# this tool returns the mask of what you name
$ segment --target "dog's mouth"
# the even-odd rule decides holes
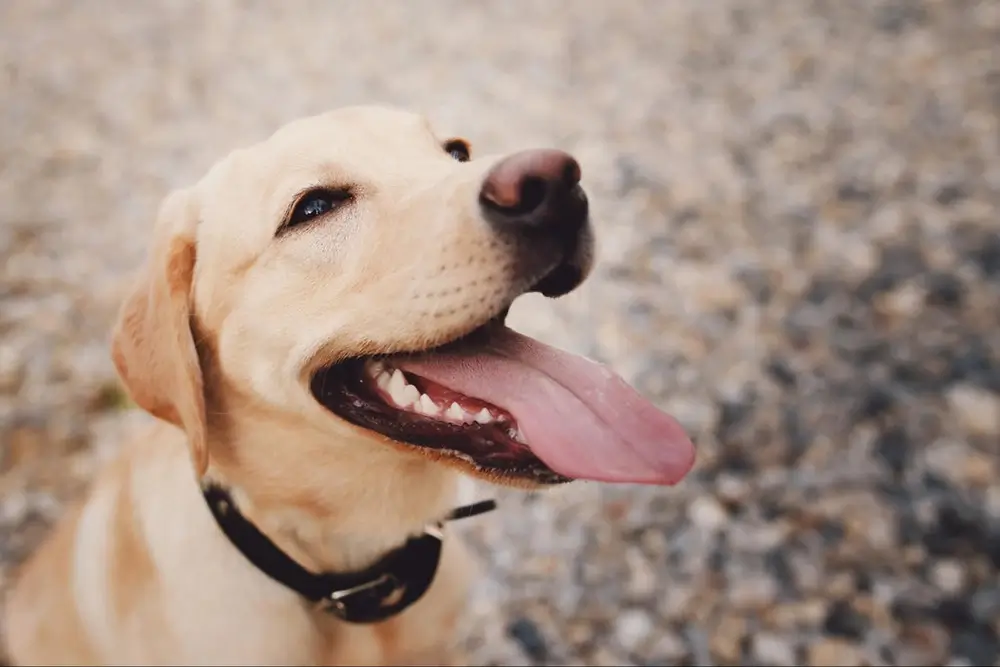
[[[467,335],[421,354],[355,358],[324,368],[312,378],[312,393],[325,407],[347,421],[397,441],[458,459],[478,471],[493,477],[525,479],[540,484],[556,484],[571,481],[570,477],[555,472],[531,451],[516,419],[509,411],[492,403],[460,392],[404,368],[407,362],[434,355],[459,354],[462,350],[486,342],[503,324],[507,310]]]
[[[506,310],[487,324],[456,340],[422,352],[350,359],[321,369],[310,380],[312,394],[325,408],[346,421],[437,457],[449,458],[496,482],[556,484],[576,479],[670,485],[681,480],[694,464],[694,447],[677,422],[651,404],[606,367],[516,333],[504,325]]]

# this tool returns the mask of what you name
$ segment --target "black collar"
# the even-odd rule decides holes
[[[388,553],[372,566],[362,571],[343,573],[333,572],[313,573],[303,567],[279,548],[239,511],[230,493],[219,485],[210,483],[203,487],[203,494],[220,528],[238,550],[263,573],[346,622],[369,623],[385,620],[402,611],[418,600],[429,589],[436,573],[442,549],[443,525],[446,521],[470,517],[495,509],[496,501],[488,500],[457,508],[439,522],[426,527],[421,535],[409,538],[406,543]]]

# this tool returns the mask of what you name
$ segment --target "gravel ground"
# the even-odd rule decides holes
[[[490,151],[553,143],[580,157],[601,237],[600,264],[586,288],[556,303],[525,297],[513,310],[516,328],[606,361],[683,420],[699,444],[700,462],[688,481],[673,489],[579,485],[548,496],[504,495],[503,509],[466,530],[490,574],[475,593],[468,643],[478,664],[1000,664],[1000,116],[1000,4],[994,0],[764,0],[307,2],[6,0],[0,11],[0,349],[0,583],[142,415],[124,408],[107,353],[107,331],[129,272],[141,261],[155,205],[170,188],[191,182],[227,150],[260,138],[291,118],[345,104],[377,100],[421,110]]]

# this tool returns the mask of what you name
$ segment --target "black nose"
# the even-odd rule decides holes
[[[481,187],[480,200],[486,218],[496,229],[510,231],[534,229],[539,231],[572,236],[577,235],[587,220],[587,198],[579,186],[581,171],[578,162],[566,152],[550,149],[537,149],[516,153],[501,160],[490,169]]]

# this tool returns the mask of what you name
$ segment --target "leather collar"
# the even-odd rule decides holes
[[[401,546],[389,552],[373,565],[363,571],[312,573],[286,554],[241,513],[228,490],[214,483],[203,486],[203,494],[218,525],[235,547],[261,572],[307,599],[321,609],[349,623],[372,623],[385,620],[403,611],[423,596],[433,582],[441,556],[444,522],[474,516],[496,509],[496,501],[488,500],[457,508],[440,521],[426,527],[422,534],[410,538]]]

